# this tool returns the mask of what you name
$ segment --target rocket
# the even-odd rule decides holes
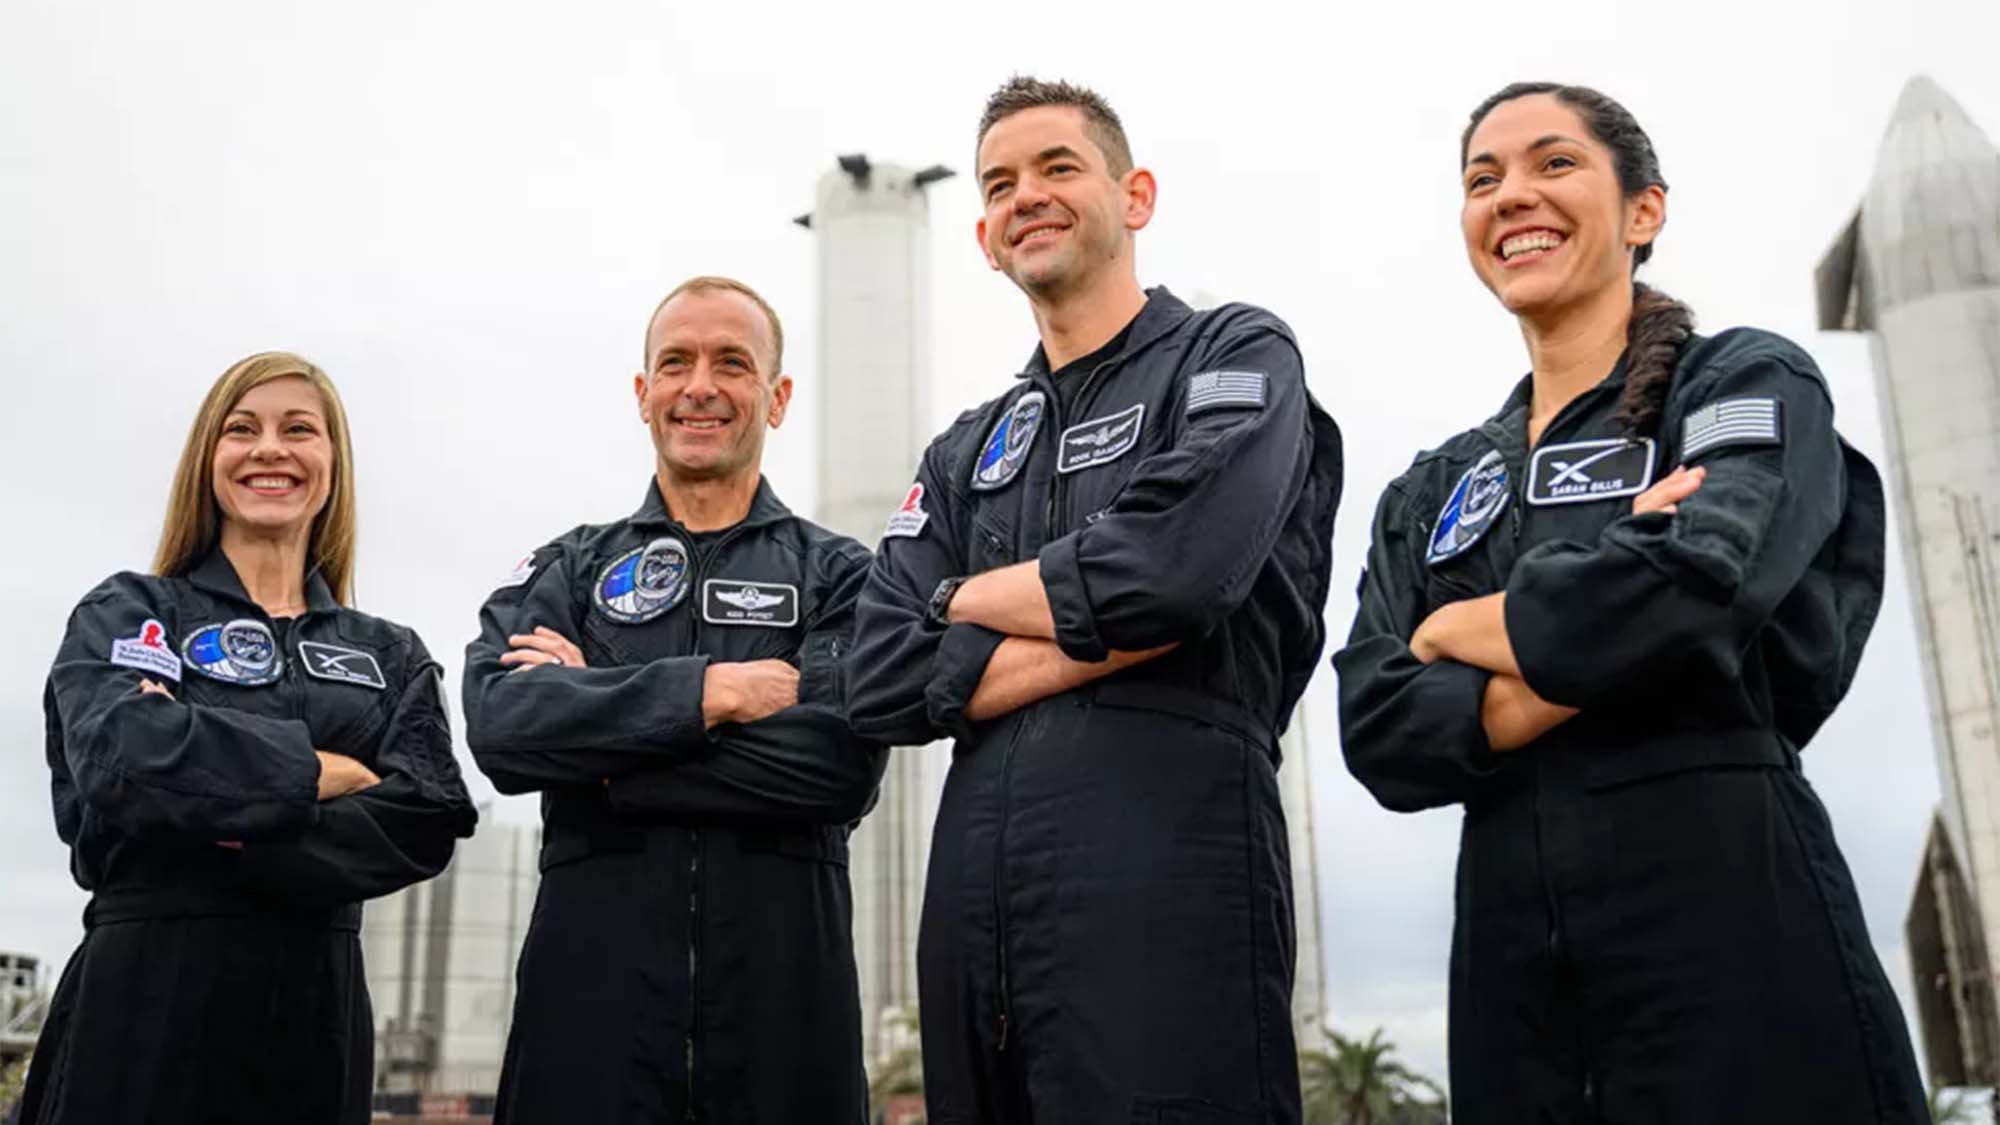
[[[1996,939],[2000,939],[2000,151],[1952,98],[1927,77],[1909,81],[1894,108],[1865,198],[1815,272],[1820,328],[1870,333],[1889,480],[1917,628],[1942,797],[1932,824],[1906,927],[1922,1036],[1934,1085],[1993,1085],[2000,1076],[2000,1015],[1996,1015]]]

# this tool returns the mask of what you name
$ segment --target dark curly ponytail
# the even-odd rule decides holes
[[[1657,428],[1679,350],[1693,332],[1694,317],[1687,305],[1652,287],[1635,281],[1633,306],[1627,332],[1627,375],[1616,418],[1629,434],[1649,434]],[[1473,132],[1497,105],[1522,97],[1547,93],[1576,111],[1596,140],[1612,152],[1621,189],[1629,195],[1655,185],[1667,189],[1650,139],[1629,112],[1615,100],[1592,88],[1540,82],[1511,83],[1482,102],[1473,112],[1461,139],[1461,166],[1465,159]],[[1634,270],[1650,258],[1653,247],[1649,244],[1635,248]]]

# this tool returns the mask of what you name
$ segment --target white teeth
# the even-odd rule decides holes
[[[286,489],[292,487],[295,483],[293,479],[288,477],[252,477],[247,480],[248,486],[257,489]]]
[[[1501,255],[1504,260],[1526,252],[1546,250],[1552,250],[1561,244],[1564,238],[1554,232],[1544,230],[1529,232],[1515,236],[1504,241],[1501,247]]]
[[[691,428],[700,429],[713,429],[722,427],[725,423],[719,420],[707,419],[681,419],[678,424]]]

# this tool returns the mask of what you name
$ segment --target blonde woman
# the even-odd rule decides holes
[[[327,375],[298,356],[270,351],[237,362],[210,388],[181,455],[153,574],[118,573],[96,586],[73,612],[44,694],[56,826],[79,884],[91,893],[84,941],[64,971],[31,1069],[20,1118],[24,1125],[210,1122],[350,1123],[371,1117],[372,1025],[357,936],[361,901],[436,875],[476,820],[454,763],[435,662],[411,630],[349,608],[355,539],[354,469],[344,409]]]

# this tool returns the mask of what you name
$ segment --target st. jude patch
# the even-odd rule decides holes
[[[883,538],[906,537],[913,538],[921,534],[930,517],[923,507],[924,485],[919,482],[912,485],[899,509],[890,517],[883,533]]]
[[[165,641],[165,628],[157,619],[148,619],[141,624],[137,637],[113,639],[110,657],[111,663],[162,676],[179,683],[182,675],[182,660]]]

